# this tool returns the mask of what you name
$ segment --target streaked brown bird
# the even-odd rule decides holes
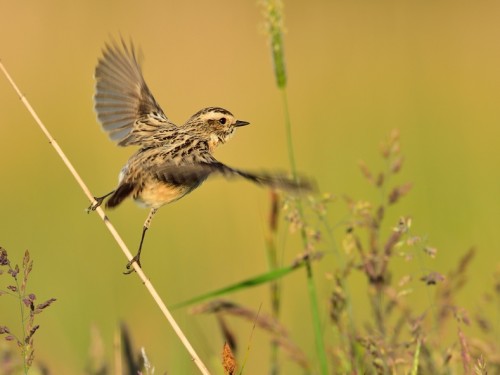
[[[136,50],[131,42],[129,46],[121,39],[121,46],[115,42],[106,45],[96,67],[95,74],[96,83],[95,108],[99,121],[111,140],[117,142],[119,146],[138,146],[139,148],[130,158],[119,174],[119,183],[115,190],[99,198],[88,208],[94,211],[107,198],[106,207],[113,208],[117,206],[126,198],[130,196],[139,204],[151,209],[143,227],[139,248],[137,253],[127,265],[127,273],[132,272],[131,266],[134,261],[140,266],[140,256],[146,232],[149,228],[153,217],[160,207],[181,198],[199,186],[212,174],[219,174],[228,177],[242,177],[255,183],[273,188],[293,191],[310,190],[312,186],[310,182],[304,179],[289,179],[284,174],[268,173],[254,173],[232,168],[216,160],[212,154],[218,145],[225,143],[233,134],[236,128],[248,125],[249,122],[238,120],[227,110],[219,107],[208,107],[197,112],[179,127],[168,119],[150,91],[143,77]]]

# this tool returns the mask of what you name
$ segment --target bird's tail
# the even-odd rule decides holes
[[[207,178],[209,174],[218,174],[227,178],[238,177],[244,178],[259,185],[267,186],[272,188],[284,190],[290,193],[312,193],[318,190],[314,180],[309,179],[303,176],[298,176],[292,179],[288,174],[280,172],[251,172],[233,168],[219,162],[215,161],[210,163],[201,163],[189,165],[164,165],[155,169],[155,175],[159,180],[182,185],[192,185],[194,181],[202,181]]]
[[[230,168],[230,173],[240,176],[257,184],[267,186],[272,188],[286,191],[293,194],[308,193],[316,192],[317,187],[314,181],[303,176],[298,176],[295,178],[291,178],[288,174],[280,172],[261,172],[255,173],[232,168]],[[222,173],[227,174],[227,170]]]

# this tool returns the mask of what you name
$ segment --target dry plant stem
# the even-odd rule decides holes
[[[60,147],[51,135],[25,97],[21,92],[5,68],[0,60],[0,68],[24,105],[30,113],[60,157],[90,201],[95,203],[94,197]],[[153,286],[140,267],[134,262],[132,265],[137,274],[151,295],[181,341],[187,350],[202,374],[210,374],[208,370],[197,354],[160,297]],[[131,253],[118,233],[105,214],[101,207],[97,207],[96,211],[129,261],[131,261],[133,257]]]
[[[113,371],[115,375],[119,375],[123,374],[122,363],[121,352],[122,354],[121,336],[121,332],[119,328],[117,328],[114,335],[113,342],[113,362],[114,366],[113,367]]]
[[[273,271],[279,268],[276,242],[279,211],[279,199],[276,191],[271,191],[270,196],[271,204],[269,218],[269,231],[266,243],[269,267]],[[270,283],[272,314],[274,319],[278,320],[281,306],[281,285],[278,280]],[[276,340],[272,340],[271,345],[270,367],[269,374],[274,375],[279,374],[279,362],[278,358],[279,350],[279,344]]]

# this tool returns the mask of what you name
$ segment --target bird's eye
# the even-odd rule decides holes
[[[224,118],[219,119],[219,123],[223,125],[226,123],[226,118],[222,117]]]

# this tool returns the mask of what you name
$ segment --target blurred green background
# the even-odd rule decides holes
[[[498,222],[500,183],[499,125],[500,45],[499,3],[494,1],[325,1],[285,2],[285,49],[289,79],[288,94],[299,170],[316,177],[322,191],[371,199],[377,196],[361,177],[356,163],[362,158],[371,166],[381,166],[378,153],[379,142],[394,128],[400,128],[405,162],[400,182],[411,181],[415,189],[392,211],[392,220],[402,215],[412,215],[414,232],[425,236],[439,251],[436,261],[412,266],[415,279],[430,269],[446,273],[471,244],[479,249],[460,303],[473,313],[483,290],[491,289],[492,275],[499,263]],[[223,106],[253,125],[240,130],[231,141],[217,151],[216,157],[227,164],[252,169],[288,168],[281,96],[275,87],[271,61],[260,9],[255,1],[144,1],[82,1],[2,1],[0,5],[0,58],[95,195],[106,193],[116,185],[118,172],[134,149],[115,147],[100,130],[93,111],[93,70],[104,43],[121,34],[134,40],[144,53],[143,68],[148,84],[169,118],[180,124],[201,107]],[[57,374],[83,373],[87,363],[92,325],[99,329],[108,356],[111,360],[113,335],[120,320],[129,324],[135,344],[145,347],[158,372],[198,373],[137,277],[122,275],[126,260],[96,215],[86,215],[87,200],[3,77],[0,81],[1,216],[0,221],[0,245],[8,250],[12,260],[20,262],[25,249],[29,249],[36,265],[30,283],[39,300],[55,297],[59,300],[40,317],[35,356]],[[160,210],[144,243],[143,266],[168,305],[267,271],[264,242],[268,205],[268,192],[247,183],[213,179],[185,199]],[[282,319],[293,339],[315,360],[304,275],[299,272],[285,280]],[[222,342],[214,317],[189,315],[185,309],[174,314],[210,368],[218,365]],[[129,201],[108,214],[130,248],[136,250],[146,212]],[[268,355],[267,334],[255,331],[246,368],[249,373],[265,373]],[[240,303],[269,313],[269,289],[265,286],[230,296]],[[315,267],[322,313],[326,315],[329,286],[324,273],[333,270],[336,258],[329,254]],[[14,300],[0,298],[0,323],[18,327],[18,311]],[[363,320],[366,296],[361,277],[353,289],[354,318]],[[252,328],[250,324],[232,320],[244,353]],[[288,264],[300,251],[299,240],[284,240],[283,262]],[[425,309],[430,303],[424,284],[414,281],[415,303]],[[343,203],[331,205],[331,221],[333,225],[346,213]],[[294,364],[285,364],[286,373],[299,373]]]

